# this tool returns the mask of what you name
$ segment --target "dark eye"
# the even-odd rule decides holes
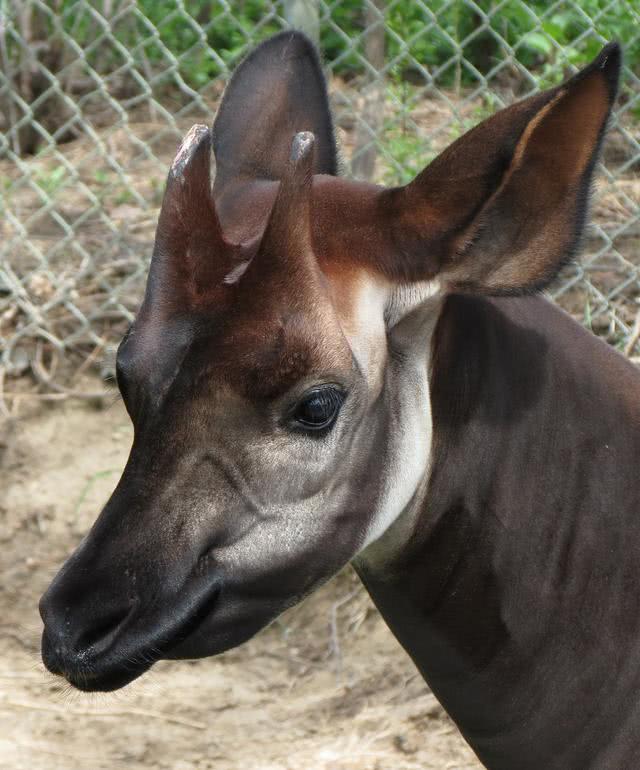
[[[334,386],[325,386],[308,392],[298,404],[293,413],[293,418],[297,425],[307,430],[319,431],[331,427],[335,421],[345,397],[342,390]]]

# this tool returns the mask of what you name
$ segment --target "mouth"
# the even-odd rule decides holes
[[[103,650],[98,643],[81,650],[70,650],[64,645],[55,645],[48,636],[47,629],[43,630],[41,651],[43,663],[50,673],[63,677],[74,688],[83,692],[111,692],[122,688],[146,672],[159,660],[201,657],[218,653],[209,642],[206,652],[202,646],[209,637],[204,632],[211,624],[216,615],[221,591],[217,586],[202,602],[192,601],[174,613],[173,617],[161,620],[132,623],[126,634]],[[227,649],[235,644],[231,643],[223,647]]]
[[[66,680],[72,687],[83,692],[111,692],[125,686],[149,669],[155,660],[140,653],[138,657],[124,657],[120,659],[110,653],[98,656],[87,650],[73,654],[54,644],[49,637],[45,628],[42,635],[41,646],[42,661],[49,672]]]

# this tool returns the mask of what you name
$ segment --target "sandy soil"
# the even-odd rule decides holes
[[[62,561],[81,538],[114,485],[125,460],[132,432],[120,402],[103,411],[84,405],[67,403],[21,409],[23,418],[0,437],[0,767],[15,770],[100,770],[108,768],[165,768],[173,770],[415,770],[422,768],[458,770],[480,767],[371,604],[350,569],[241,648],[210,660],[159,664],[150,673],[120,693],[98,697],[66,692],[56,678],[44,676],[38,660],[40,625],[37,599]]]

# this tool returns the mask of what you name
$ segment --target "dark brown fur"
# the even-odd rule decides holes
[[[336,152],[325,86],[313,46],[298,33],[282,33],[259,47],[233,76],[213,128],[194,126],[179,151],[168,177],[144,302],[118,353],[118,383],[136,432],[123,476],[93,528],[42,597],[43,658],[48,668],[82,690],[114,690],[140,675],[159,659],[213,655],[241,643],[352,560],[386,619],[481,759],[491,768],[625,768],[634,766],[640,748],[640,609],[637,546],[640,541],[640,376],[626,361],[541,298],[482,298],[486,295],[534,293],[574,254],[584,224],[589,186],[617,86],[621,52],[608,45],[591,65],[563,85],[500,112],[458,140],[405,188],[387,189],[335,177]],[[318,409],[319,392],[334,408],[331,422],[311,428],[300,408]],[[216,152],[217,175],[211,189],[210,147]]]
[[[452,295],[443,310],[433,344],[432,404],[435,430],[433,466],[422,516],[407,549],[380,575],[361,565],[361,576],[385,618],[487,767],[508,770],[632,768],[640,755],[640,559],[640,375],[630,363],[540,298],[486,300]]]

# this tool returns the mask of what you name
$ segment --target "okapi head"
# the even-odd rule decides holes
[[[120,482],[88,535],[58,574],[42,600],[44,664],[82,690],[111,690],[127,684],[159,659],[211,656],[241,643],[370,547],[383,559],[409,540],[416,513],[412,501],[429,480],[432,430],[429,391],[431,337],[444,298],[450,293],[519,294],[543,287],[574,252],[584,223],[589,184],[616,89],[620,55],[617,45],[608,45],[591,65],[564,84],[502,110],[453,143],[407,186],[393,189],[337,178],[336,150],[324,79],[313,46],[301,34],[286,32],[267,41],[243,62],[230,82],[213,127],[193,126],[180,148],[168,175],[144,302],[116,357],[118,385],[135,428],[132,450]],[[216,160],[215,183],[210,183],[211,148]]]

